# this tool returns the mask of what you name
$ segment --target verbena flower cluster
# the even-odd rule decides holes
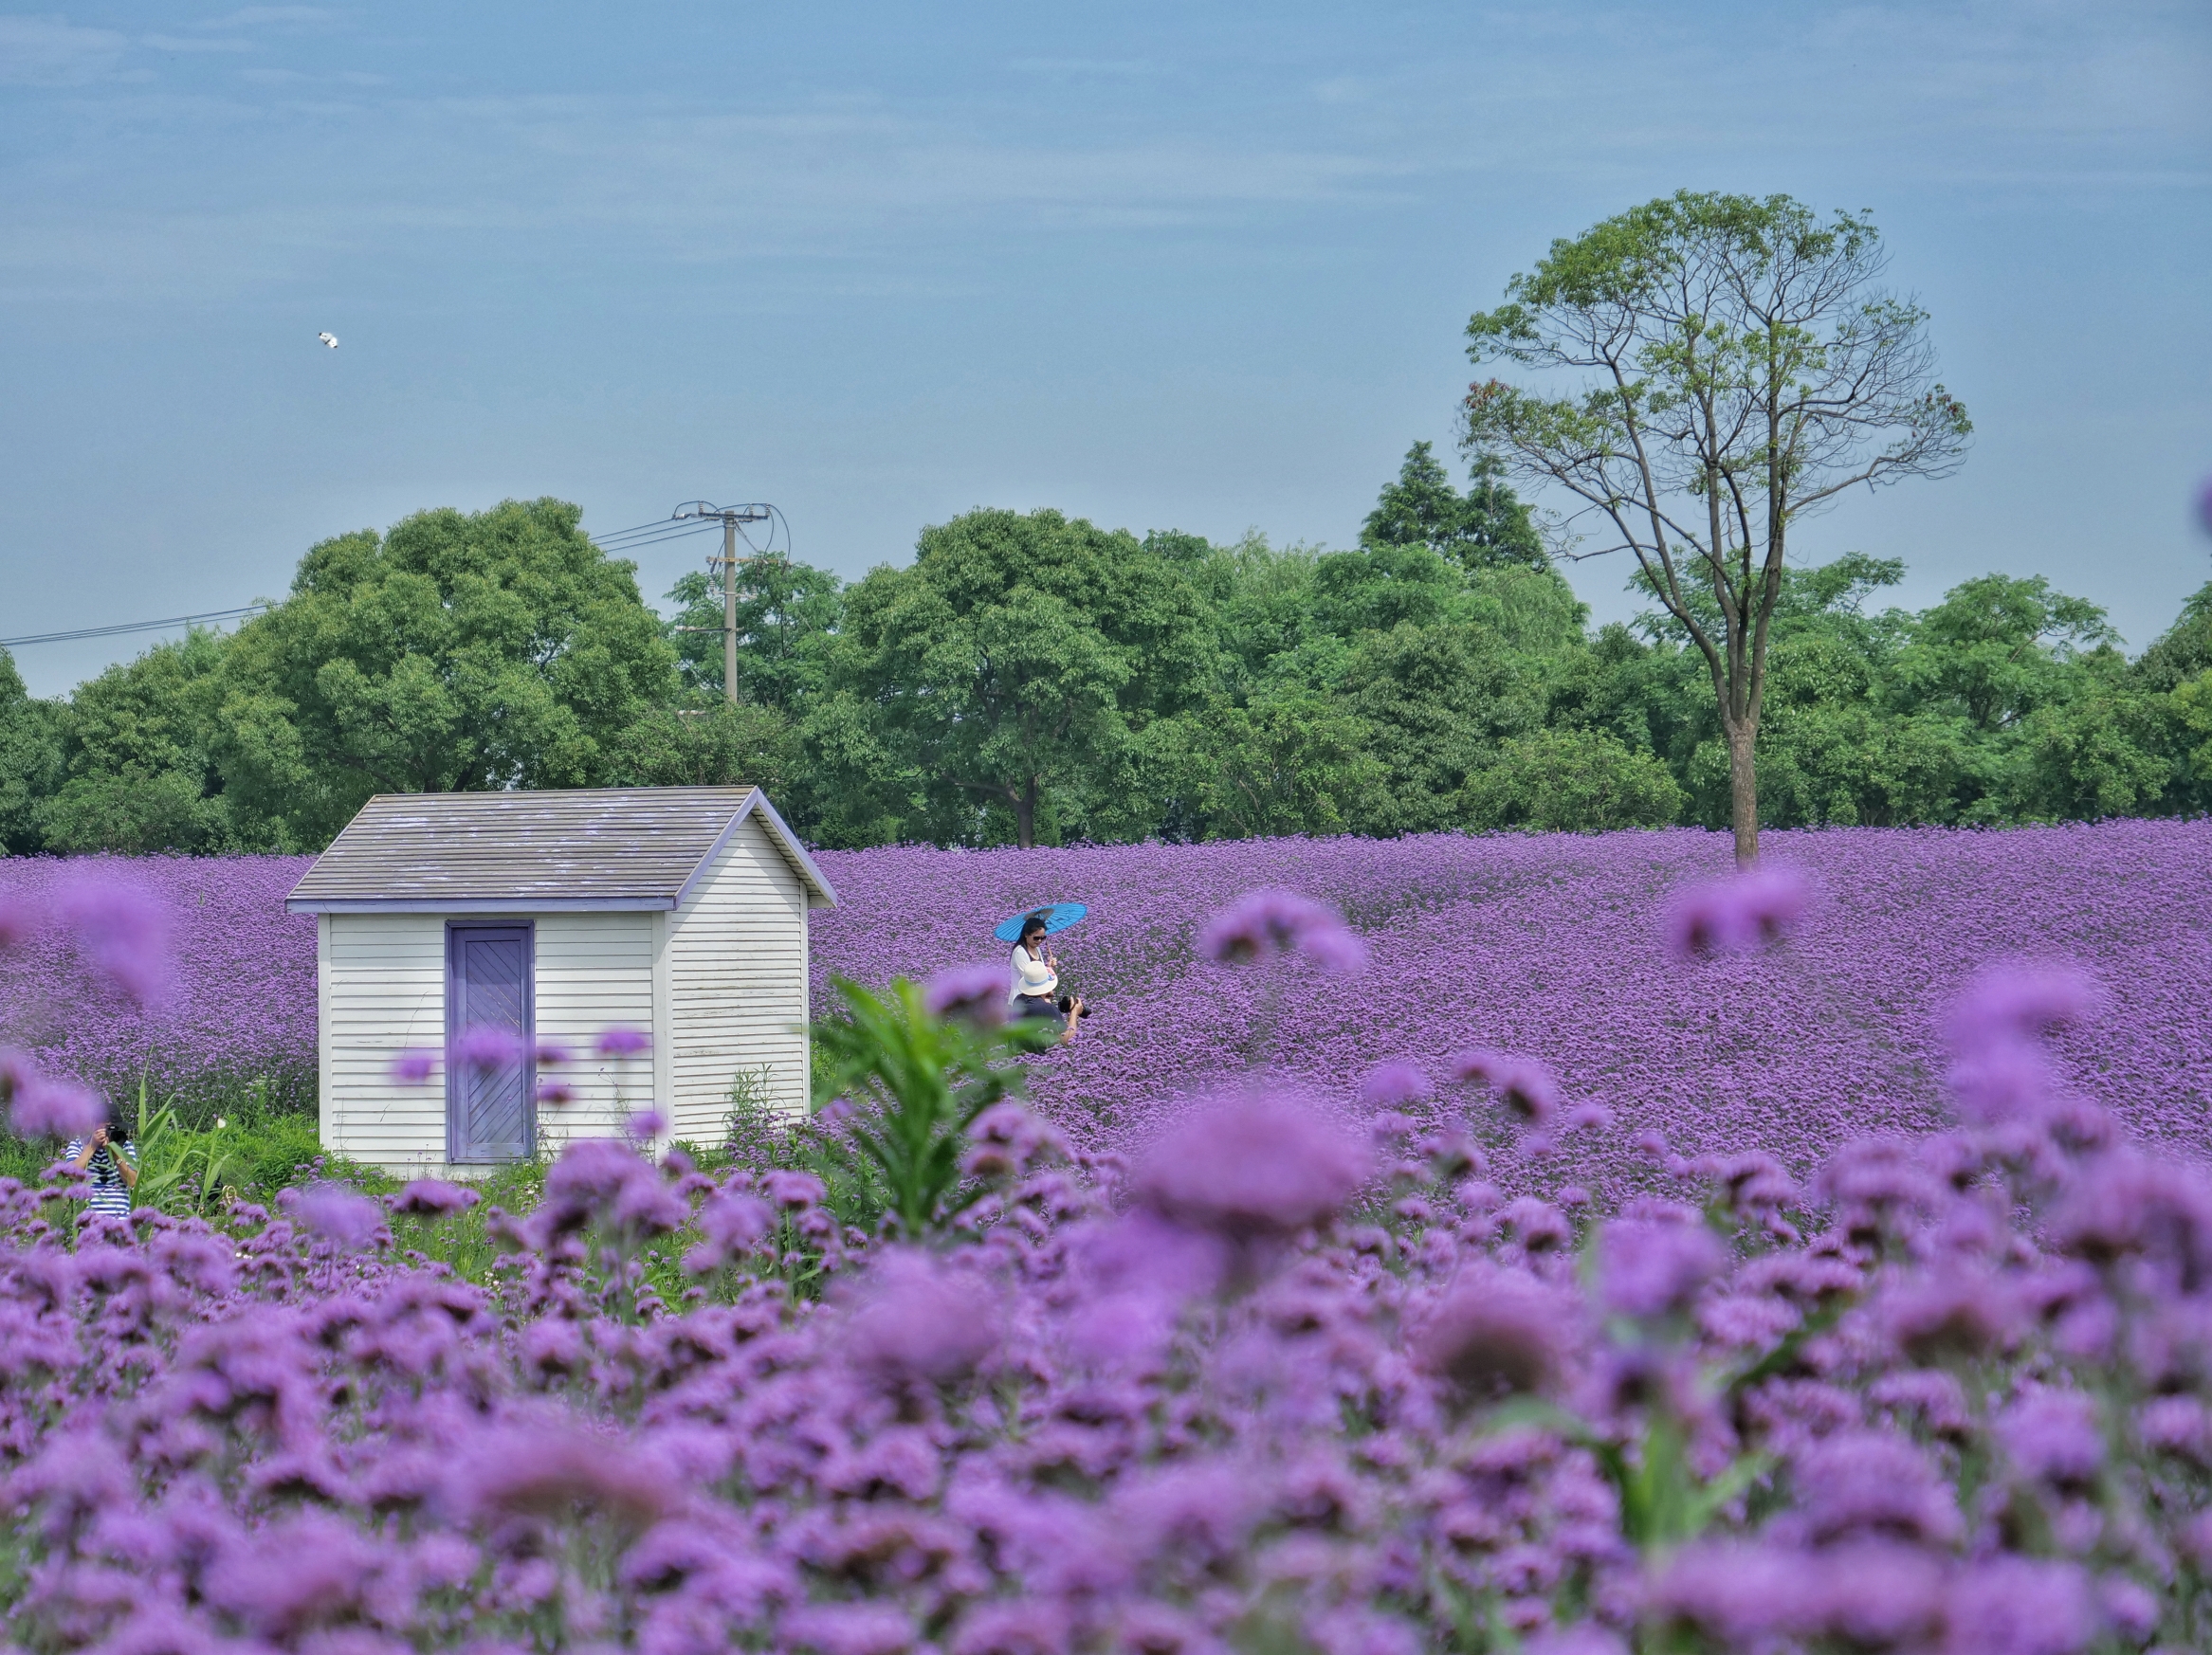
[[[311,859],[265,857],[0,860],[0,1046],[28,1053],[44,1069],[130,1100],[144,1082],[155,1103],[174,1102],[188,1120],[211,1115],[259,1081],[271,1109],[312,1109],[316,1083],[316,926],[313,917],[286,914],[283,900]]]
[[[1640,1133],[1650,1189],[1604,1214],[1580,1192],[1510,1193],[1506,1171],[1626,1130],[1556,1077],[1545,1054],[1495,1044],[1368,1065],[1355,1083],[1367,1128],[1347,1130],[1344,1100],[1261,1064],[1188,1104],[1138,1156],[1079,1151],[1012,1102],[976,1118],[966,1168],[987,1189],[941,1229],[866,1234],[840,1225],[814,1174],[741,1167],[717,1176],[613,1140],[571,1145],[529,1214],[492,1216],[515,1261],[486,1290],[392,1244],[393,1222],[439,1222],[471,1192],[424,1180],[381,1203],[328,1184],[208,1224],[151,1212],[67,1227],[57,1202],[0,1180],[0,1603],[14,1647],[123,1651],[786,1650],[849,1655],[1310,1650],[1325,1654],[1883,1651],[1979,1655],[2199,1650],[2212,1641],[2212,1184],[2195,1164],[2145,1147],[2075,1082],[2121,988],[2054,966],[1983,970],[1935,1009],[1934,1086],[1956,1104],[1932,1132],[1847,1140],[1803,1179],[1757,1148],[1685,1157]],[[1727,884],[1693,896],[1738,940],[1727,954],[1657,966],[1715,992],[1801,975],[1833,907],[1774,913],[1770,887]],[[1316,1006],[1342,946],[1318,918],[1223,979],[1223,991]],[[684,1284],[656,1292],[641,1249],[679,1239]],[[1654,960],[1686,939],[1650,910]]]
[[[1578,1185],[1607,1204],[1654,1188],[1637,1139],[1656,1132],[1684,1155],[1764,1147],[1802,1173],[1849,1138],[1874,1131],[1925,1131],[1945,1118],[1942,1010],[1983,964],[2004,958],[2070,964],[2087,973],[2104,1000],[2099,1016],[2060,1032],[2055,1059],[2143,1138],[2198,1154],[2212,1100],[2212,821],[2132,821],[2005,831],[1838,829],[1764,835],[1769,877],[1726,915],[1700,914],[1698,895],[1729,862],[1726,836],[1695,832],[1261,841],[1015,852],[899,848],[822,855],[844,905],[814,918],[818,1008],[831,972],[876,982],[975,958],[996,918],[1051,900],[1087,901],[1091,916],[1055,939],[1064,981],[1093,1008],[1081,1040],[1037,1063],[1032,1089],[1039,1106],[1081,1148],[1136,1154],[1179,1118],[1188,1096],[1250,1058],[1263,1059],[1356,1116],[1362,1076],[1387,1060],[1409,1060],[1440,1081],[1453,1055],[1472,1046],[1540,1057],[1556,1078],[1563,1109],[1591,1104],[1610,1113],[1612,1131],[1557,1133],[1552,1156],[1506,1168],[1508,1187],[1550,1193]],[[1281,973],[1257,993],[1236,966],[1204,959],[1198,933],[1250,892],[1282,887],[1343,912],[1372,953],[1372,969],[1346,979],[1309,966]],[[1775,955],[1757,952],[1764,927],[1796,921],[1794,939]]]

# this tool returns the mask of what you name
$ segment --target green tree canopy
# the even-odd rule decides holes
[[[1371,548],[1422,546],[1469,569],[1508,565],[1546,566],[1548,558],[1528,506],[1519,500],[1505,481],[1505,464],[1492,454],[1477,453],[1472,463],[1472,488],[1463,497],[1453,486],[1443,466],[1435,459],[1431,444],[1421,440],[1409,450],[1398,478],[1385,485],[1361,530],[1361,544]]]
[[[26,854],[42,847],[45,833],[39,817],[42,805],[61,784],[65,765],[64,731],[67,715],[66,705],[30,697],[9,652],[0,648],[0,854]]]
[[[1215,663],[1208,609],[1182,562],[1124,531],[1108,532],[1053,511],[977,510],[923,532],[910,568],[879,567],[850,590],[833,676],[846,705],[826,709],[820,728],[846,739],[865,730],[907,787],[907,806],[922,810],[934,836],[968,838],[980,812],[1004,810],[1019,846],[1034,845],[1050,794],[1076,816],[1113,817],[1125,803],[1113,795],[1131,733],[1200,700]]]
[[[182,640],[162,644],[81,685],[72,699],[67,724],[67,776],[41,811],[46,848],[65,853],[109,850],[138,854],[168,850],[196,853],[281,848],[286,842],[278,827],[230,796],[215,755],[220,675],[229,640],[216,632],[194,630]]]
[[[650,709],[673,703],[678,694],[675,653],[637,591],[632,564],[610,558],[577,529],[577,507],[546,500],[506,502],[482,513],[435,510],[406,518],[382,537],[368,530],[320,542],[304,556],[288,599],[239,629],[224,658],[215,750],[229,790],[244,806],[281,823],[300,845],[324,844],[371,793],[588,785],[603,780],[621,734]]]

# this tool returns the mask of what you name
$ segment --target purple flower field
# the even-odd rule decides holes
[[[0,1185],[0,1607],[9,1649],[119,1655],[506,1655],[742,1648],[802,1655],[2164,1655],[2212,1647],[2212,1176],[2128,1129],[2189,1143],[2206,828],[2141,825],[2004,837],[1837,834],[1782,842],[1759,874],[1715,885],[1719,841],[1699,836],[835,859],[850,903],[824,952],[868,978],[941,968],[826,1039],[853,1102],[815,1125],[816,1169],[649,1154],[649,1135],[570,1143],[525,1215],[431,1179],[382,1198],[326,1182],[202,1214],[67,1212],[74,1168]],[[21,889],[0,905],[0,960],[141,1044],[190,1038],[218,960],[190,879],[257,870],[46,866],[36,925]],[[1081,970],[1113,1018],[1036,1067],[1054,1114],[1122,1153],[1083,1150],[975,1081],[1011,1042],[963,968],[995,913],[1052,895],[1094,902]],[[50,1080],[5,1056],[0,1093],[17,1133],[71,1133]],[[298,979],[298,942],[273,928],[236,998]],[[471,1222],[502,1256],[471,1281],[433,1253]],[[850,1206],[862,1157],[920,1199]],[[1607,1212],[1557,1188],[1577,1168],[1611,1181]],[[157,1008],[131,1026],[111,991]]]
[[[316,1085],[317,999],[314,918],[286,914],[283,900],[312,859],[272,857],[0,860],[0,928],[9,913],[24,916],[26,934],[18,946],[0,950],[0,1046],[27,1049],[47,1067],[100,1086],[119,1098],[135,1098],[142,1074],[156,1103],[174,1100],[188,1116],[265,1079],[274,1108],[312,1108]],[[53,915],[79,892],[111,883],[144,898],[162,930],[169,965],[143,1009],[110,981]]]
[[[1077,1044],[1034,1064],[1033,1094],[1073,1141],[1093,1148],[1139,1149],[1206,1080],[1261,1059],[1351,1106],[1367,1067],[1408,1057],[1441,1082],[1448,1053],[1483,1046],[1540,1058],[1560,1076],[1566,1102],[1610,1110],[1611,1131],[1564,1137],[1535,1185],[1645,1183],[1638,1135],[1656,1129],[1683,1155],[1764,1146],[1802,1173],[1847,1137],[1941,1118],[1943,1008],[1982,964],[2012,957],[2080,966],[2103,990],[2104,1004],[2058,1045],[2063,1070],[2147,1138],[2195,1154],[2212,1122],[2212,823],[2132,822],[2002,832],[1862,829],[1768,835],[1769,861],[1809,877],[1810,909],[1782,950],[1676,969],[1661,936],[1670,893],[1726,872],[1727,839],[1693,831],[1575,836],[1294,841],[986,852],[905,848],[821,855],[844,906],[815,918],[816,1003],[832,970],[870,982],[1006,955],[989,927],[1015,908],[1052,900],[1088,901],[1091,918],[1057,939],[1065,979],[1096,1009]],[[109,864],[168,907],[177,963],[166,996],[144,1013],[87,971],[55,929],[0,956],[0,1044],[26,1047],[50,1067],[127,1093],[145,1068],[165,1097],[214,1096],[265,1074],[281,1100],[303,1105],[314,1095],[314,924],[281,906],[305,858],[159,859]],[[1373,967],[1356,977],[1286,975],[1271,991],[1195,956],[1200,924],[1249,889],[1283,885],[1340,907],[1371,945]],[[84,864],[0,861],[0,903],[46,901]]]
[[[1605,1133],[1567,1134],[1534,1185],[1644,1186],[1649,1174],[1637,1137],[1655,1129],[1683,1155],[1765,1148],[1802,1174],[1846,1138],[1943,1118],[1944,1010],[1978,968],[2009,959],[2077,966],[2101,990],[2101,1005],[2056,1047],[2065,1078],[2118,1114],[2139,1137],[2197,1154],[2212,1125],[2212,822],[2132,822],[1998,832],[1861,829],[1767,834],[1768,864],[1801,870],[1812,886],[1807,910],[1782,949],[1678,967],[1662,937],[1671,893],[1726,874],[1728,837],[1688,830],[1614,835],[1253,842],[1034,851],[876,850],[821,858],[845,904],[815,920],[815,967],[873,981],[1006,954],[988,928],[1015,908],[1054,900],[1087,901],[1092,916],[1056,939],[1065,982],[1097,1009],[1075,1046],[1038,1062],[1033,1092],[1058,1126],[1090,1148],[1140,1149],[1210,1077],[1260,1058],[1351,1106],[1362,1073],[1384,1059],[1411,1058],[1441,1083],[1450,1052],[1481,1046],[1540,1058],[1559,1075],[1565,1105],[1599,1104],[1614,1118]],[[1339,907],[1369,942],[1374,963],[1363,975],[1287,978],[1276,1000],[1233,969],[1197,962],[1192,942],[1205,919],[1252,887],[1285,886]]]

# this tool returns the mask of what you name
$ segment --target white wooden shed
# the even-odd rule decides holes
[[[742,786],[381,795],[367,804],[291,891],[286,907],[318,916],[320,1123],[324,1150],[405,1174],[465,1173],[576,1137],[610,1135],[649,1102],[671,1119],[673,1137],[709,1143],[724,1129],[734,1081],[745,1073],[778,1113],[801,1115],[808,1101],[809,909],[835,904],[833,889],[761,791]],[[531,1055],[493,1067],[449,1060],[454,1042],[484,1025],[516,1034],[528,1048],[565,1047],[575,1058],[554,1066]],[[650,1045],[629,1058],[601,1057],[595,1048],[609,1028],[642,1032]],[[410,1052],[439,1055],[429,1082],[410,1084],[394,1067]],[[574,1095],[562,1102],[539,1093],[558,1085]]]

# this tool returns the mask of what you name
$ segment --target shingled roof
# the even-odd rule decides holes
[[[676,909],[727,839],[749,816],[758,818],[809,892],[809,906],[834,905],[836,894],[762,792],[752,787],[700,787],[378,795],[370,800],[295,886],[285,906],[300,913],[399,912],[486,913]]]

